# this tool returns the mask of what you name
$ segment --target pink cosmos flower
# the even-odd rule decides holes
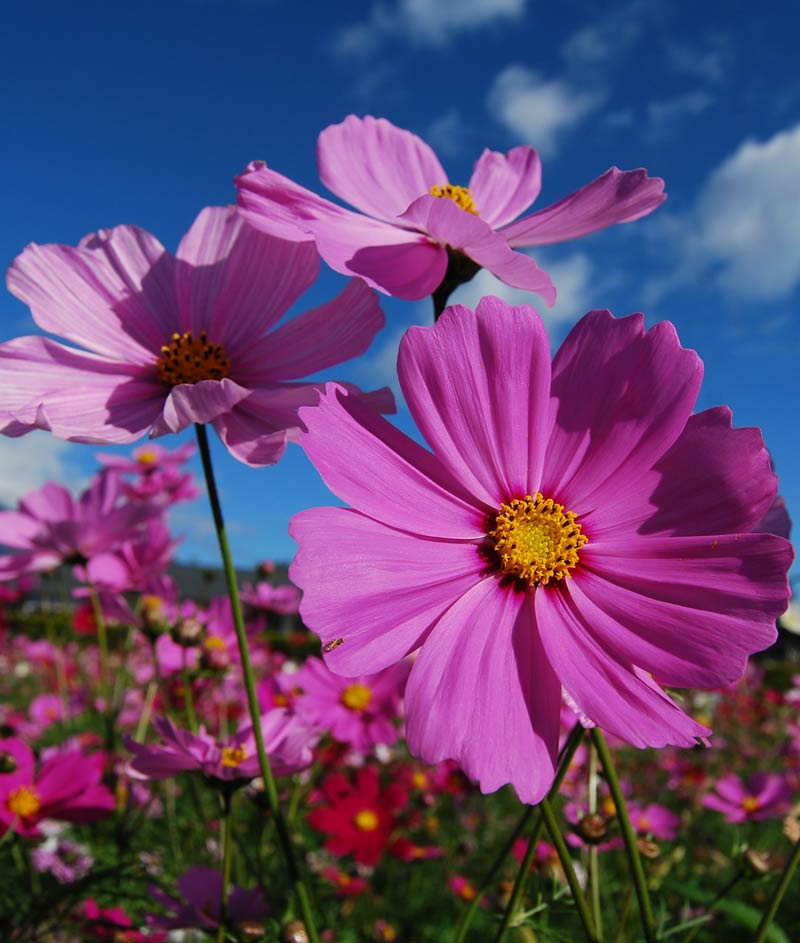
[[[297,407],[316,401],[319,384],[293,381],[364,353],[385,320],[374,295],[362,282],[352,281],[336,299],[275,328],[286,311],[316,279],[319,262],[313,245],[286,242],[250,229],[230,206],[204,208],[172,257],[152,235],[133,226],[121,226],[87,236],[78,247],[31,244],[12,264],[7,277],[10,291],[30,306],[38,326],[85,348],[70,347],[41,336],[21,337],[0,346],[0,426],[9,436],[44,427],[61,439],[100,443],[121,443],[182,430],[194,423],[212,423],[231,454],[251,465],[276,463],[297,430]],[[368,395],[375,408],[393,409],[389,390]]]
[[[363,675],[347,678],[336,675],[319,658],[309,658],[292,678],[303,693],[295,701],[295,710],[311,724],[319,729],[327,730],[336,741],[347,744],[357,753],[366,754],[377,744],[394,744],[398,737],[398,729],[394,722],[399,715],[400,702],[409,670],[408,665],[403,662],[374,675]]]
[[[780,774],[757,772],[749,777],[745,784],[736,774],[728,774],[720,778],[714,786],[715,792],[707,793],[701,801],[705,807],[721,812],[727,822],[736,823],[747,821],[759,821],[771,818],[779,818],[788,812],[792,796],[792,789]]]
[[[148,501],[167,507],[182,501],[192,500],[201,494],[194,481],[192,474],[181,470],[181,465],[196,452],[195,448],[190,442],[172,451],[154,443],[133,450],[133,459],[109,453],[101,453],[94,456],[104,467],[117,474],[134,476],[134,481],[124,480],[123,489],[130,499]]]
[[[299,609],[300,594],[296,587],[289,584],[276,586],[264,581],[258,581],[255,585],[249,584],[243,584],[241,591],[241,600],[254,609],[262,612],[283,615],[295,615]]]
[[[681,822],[680,817],[662,805],[655,803],[650,803],[644,806],[631,802],[628,807],[628,811],[633,828],[642,835],[651,835],[658,839],[669,841],[675,840],[679,833]]]
[[[229,781],[256,778],[259,774],[259,765],[252,727],[246,727],[223,743],[207,733],[202,725],[197,734],[177,728],[168,718],[155,718],[153,725],[163,742],[159,744],[142,744],[125,737],[125,746],[135,757],[128,765],[131,772],[145,779],[162,779],[172,777],[183,771],[197,771],[218,780]],[[262,728],[265,744],[274,773],[279,776],[292,774],[310,765],[312,758],[307,727],[295,717],[276,711],[262,717]]]
[[[466,281],[483,266],[508,285],[537,292],[551,305],[556,297],[550,277],[528,256],[513,249],[568,241],[621,222],[633,221],[652,212],[665,199],[663,179],[648,177],[643,169],[623,172],[614,167],[570,196],[514,222],[536,200],[541,186],[541,164],[535,148],[519,146],[505,155],[486,149],[477,161],[468,187],[452,185],[433,150],[415,134],[398,128],[384,118],[348,116],[341,124],[329,126],[320,134],[317,152],[320,177],[327,188],[357,209],[356,213],[322,198],[256,161],[237,180],[239,205],[247,220],[262,230],[291,240],[313,239],[322,257],[336,271],[359,276],[378,289],[402,299],[415,300],[431,294],[460,268],[458,281]]]
[[[96,554],[115,548],[149,519],[161,513],[157,507],[141,503],[131,504],[124,501],[119,482],[112,476],[101,474],[93,479],[90,485],[76,500],[63,485],[51,482],[21,498],[17,511],[0,511],[0,530],[3,544],[16,550],[13,555],[0,554],[0,579],[12,579],[23,573],[49,571],[64,563],[71,564],[84,563]]]
[[[571,332],[551,364],[546,331],[535,310],[484,297],[475,313],[459,305],[447,309],[434,328],[410,328],[401,345],[397,371],[410,412],[432,449],[428,451],[331,384],[316,409],[304,409],[302,445],[330,489],[353,508],[316,508],[294,515],[289,530],[300,547],[289,574],[303,592],[303,621],[321,636],[328,666],[345,677],[380,671],[419,648],[405,693],[407,739],[412,752],[429,763],[452,757],[486,793],[510,781],[525,802],[538,802],[551,786],[558,741],[562,686],[579,710],[598,725],[634,746],[692,745],[710,731],[685,715],[660,686],[715,687],[741,676],[749,654],[774,642],[776,617],[785,607],[792,548],[782,537],[748,533],[774,500],[776,482],[758,429],[732,429],[730,411],[717,407],[692,416],[703,368],[695,352],[681,348],[673,326],[663,322],[645,333],[642,314],[616,320],[608,311],[590,312]]]
[[[24,742],[13,739],[0,739],[0,754],[8,754],[16,768],[11,772],[0,775],[0,835],[11,828],[18,834],[26,836],[39,836],[39,822],[45,819],[87,823],[106,817],[115,807],[114,797],[101,782],[105,758],[102,753],[84,754],[78,750],[57,751],[48,757],[36,774],[33,753]]]

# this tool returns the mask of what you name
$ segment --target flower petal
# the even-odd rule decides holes
[[[570,697],[589,718],[605,730],[638,747],[674,745],[693,746],[697,738],[703,738],[709,731],[691,719],[649,678],[631,664],[614,656],[614,652],[598,642],[564,587],[539,588],[535,593],[535,609],[544,651]]]
[[[400,219],[414,226],[442,245],[449,246],[460,251],[510,286],[536,292],[551,306],[555,301],[556,293],[549,275],[540,269],[534,260],[525,254],[513,252],[504,235],[495,232],[487,222],[457,206],[453,200],[431,196],[422,196],[409,206]]]
[[[413,417],[437,457],[476,499],[494,510],[502,501],[538,490],[549,427],[548,396],[550,380],[549,340],[541,320],[531,307],[512,307],[497,298],[483,298],[475,313],[459,305],[446,309],[434,328],[411,327],[401,342],[398,360],[399,379]]]
[[[649,178],[644,168],[624,172],[613,166],[597,179],[559,201],[505,227],[502,232],[512,247],[527,247],[550,244],[572,240],[618,223],[633,221],[649,214],[665,200],[664,181],[660,178]]]
[[[433,150],[416,135],[393,125],[387,119],[349,115],[342,123],[325,128],[319,136],[317,154],[320,179],[329,190],[364,213],[382,219],[391,220],[398,216],[418,197],[429,192],[432,186],[448,184],[448,178]]]
[[[304,622],[322,638],[328,666],[335,672],[349,676],[375,673],[394,664],[421,645],[433,623],[451,604],[477,582],[484,565],[474,544],[426,539],[392,529],[357,512],[340,508],[316,508],[296,514],[290,521],[289,532],[300,548],[290,568],[290,579],[304,591],[300,609]]]
[[[303,408],[300,417],[307,430],[299,439],[309,458],[329,488],[339,497],[358,510],[390,526],[421,535],[454,539],[480,540],[485,534],[484,522],[488,510],[475,505],[441,465],[436,458],[373,411],[330,383],[315,408]]]
[[[601,522],[603,504],[633,488],[674,443],[685,428],[702,380],[702,363],[695,352],[681,347],[673,325],[663,321],[645,333],[642,314],[616,320],[608,311],[592,311],[573,328],[554,358],[552,388],[553,428],[547,450],[542,491],[582,517],[591,538],[592,513],[596,511]]]
[[[523,802],[536,803],[544,797],[552,784],[557,747],[562,687],[544,652],[527,595],[504,588],[492,576],[479,583],[457,600],[437,622],[414,663],[406,690],[407,738],[410,751],[430,764],[454,758],[469,778],[477,781],[485,794],[511,782]]]
[[[195,423],[207,423],[230,411],[234,406],[251,395],[251,391],[239,385],[228,378],[221,380],[206,380],[195,383],[179,384],[171,389],[165,401],[162,414],[153,425],[152,435],[157,436],[173,432],[178,432]]]
[[[56,244],[44,245],[30,244],[8,269],[7,283],[10,291],[30,307],[36,323],[44,330],[64,337],[110,359],[131,364],[152,364],[164,339],[164,326],[174,322],[174,260],[153,236],[135,227],[121,226],[86,237],[79,248]]]
[[[526,146],[512,148],[507,155],[485,149],[476,163],[469,185],[470,194],[481,218],[494,228],[501,226],[512,221],[532,204],[539,194],[541,186],[541,163],[536,149]]]
[[[385,324],[385,318],[374,292],[360,279],[351,279],[341,293],[333,300],[291,319],[271,333],[259,343],[251,343],[251,351],[237,358],[236,367],[237,376],[250,380],[275,381],[299,378],[315,373],[365,353],[377,333]]]
[[[252,343],[277,322],[283,315],[315,281],[319,270],[318,254],[311,243],[292,242],[261,232],[246,224],[235,207],[205,207],[182,240],[177,252],[177,290],[181,319],[180,329],[197,334],[205,328],[212,342],[225,344],[227,355],[235,361],[239,353],[246,353]]]

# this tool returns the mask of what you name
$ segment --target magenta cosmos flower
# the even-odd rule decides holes
[[[477,161],[468,187],[453,185],[429,145],[409,131],[399,129],[384,118],[348,116],[341,124],[329,126],[320,134],[317,152],[320,177],[330,191],[356,208],[356,213],[322,198],[256,161],[237,180],[240,207],[248,221],[262,230],[289,239],[313,239],[322,257],[336,271],[362,277],[379,290],[412,301],[434,293],[448,276],[449,291],[484,267],[508,285],[537,292],[551,305],[556,298],[550,277],[528,256],[513,249],[565,242],[621,222],[633,221],[652,212],[665,199],[663,179],[648,177],[643,169],[623,172],[613,167],[591,183],[554,204],[518,220],[536,199],[541,188],[541,165],[536,149],[520,145],[505,155],[486,149]]]
[[[319,263],[314,246],[283,241],[248,228],[232,207],[204,208],[172,257],[147,231],[125,225],[87,236],[78,247],[32,244],[13,262],[8,274],[8,289],[30,307],[38,326],[87,349],[79,350],[40,336],[18,338],[0,346],[0,426],[9,436],[44,427],[61,439],[100,443],[127,443],[144,435],[159,436],[198,423],[212,423],[231,454],[251,465],[276,463],[297,428],[297,407],[316,401],[318,384],[293,381],[363,353],[385,321],[374,294],[364,284],[354,280],[332,301],[274,328],[283,315],[316,280]],[[377,408],[391,410],[392,396],[386,389],[371,396]]]
[[[706,807],[722,813],[727,822],[737,823],[783,817],[789,810],[792,798],[792,790],[789,784],[781,775],[773,773],[756,772],[744,782],[736,774],[729,774],[722,777],[715,783],[714,790],[703,797],[702,803]]]
[[[303,446],[330,489],[353,508],[316,508],[294,515],[289,530],[300,546],[289,575],[304,593],[300,614],[322,638],[328,666],[347,677],[380,671],[419,648],[405,692],[407,738],[411,751],[429,763],[454,758],[485,792],[512,782],[523,801],[537,802],[553,782],[563,687],[582,714],[634,746],[692,745],[710,731],[684,714],[661,685],[715,687],[741,676],[749,653],[768,646],[776,638],[775,619],[786,606],[791,545],[779,536],[747,533],[773,501],[777,483],[758,429],[732,429],[730,411],[720,406],[692,416],[703,368],[695,352],[681,348],[673,326],[664,322],[645,332],[642,314],[616,320],[608,311],[592,311],[575,326],[551,364],[545,328],[534,310],[485,297],[474,312],[460,306],[449,307],[434,328],[410,328],[401,344],[397,370],[408,407],[432,451],[423,448],[332,384],[316,409],[303,409]]]

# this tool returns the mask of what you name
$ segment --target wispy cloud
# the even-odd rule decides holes
[[[639,40],[659,7],[653,0],[633,0],[614,9],[604,10],[602,16],[572,33],[562,44],[560,52],[567,65],[574,69],[595,69],[602,66],[613,66],[618,63],[622,56],[631,50]]]
[[[335,34],[331,44],[333,52],[343,59],[365,60],[377,55],[387,43],[400,41],[419,46],[435,47],[445,45],[457,35],[476,31],[502,23],[519,19],[524,16],[527,0],[395,0],[395,2],[377,2],[372,5],[365,21],[348,24]]]
[[[697,89],[665,99],[651,101],[647,107],[647,134],[653,139],[664,139],[672,136],[678,132],[680,124],[687,118],[697,117],[709,110],[715,104],[715,96],[704,89]]]
[[[85,483],[87,476],[80,468],[76,460],[79,446],[55,438],[46,432],[35,431],[21,438],[0,437],[0,504],[12,505],[30,491],[40,487],[49,481],[56,481],[68,487],[76,488]]]
[[[720,33],[700,42],[672,42],[667,45],[667,65],[673,71],[679,74],[702,80],[712,85],[719,85],[728,78],[734,62],[733,48],[729,39]]]

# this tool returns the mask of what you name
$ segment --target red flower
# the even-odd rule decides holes
[[[399,813],[407,803],[407,794],[401,786],[394,784],[381,791],[377,772],[371,768],[362,768],[356,775],[355,785],[342,775],[337,773],[328,776],[322,784],[321,793],[328,803],[313,810],[308,817],[308,824],[329,836],[324,847],[334,855],[353,854],[357,863],[375,866],[397,825]]]

